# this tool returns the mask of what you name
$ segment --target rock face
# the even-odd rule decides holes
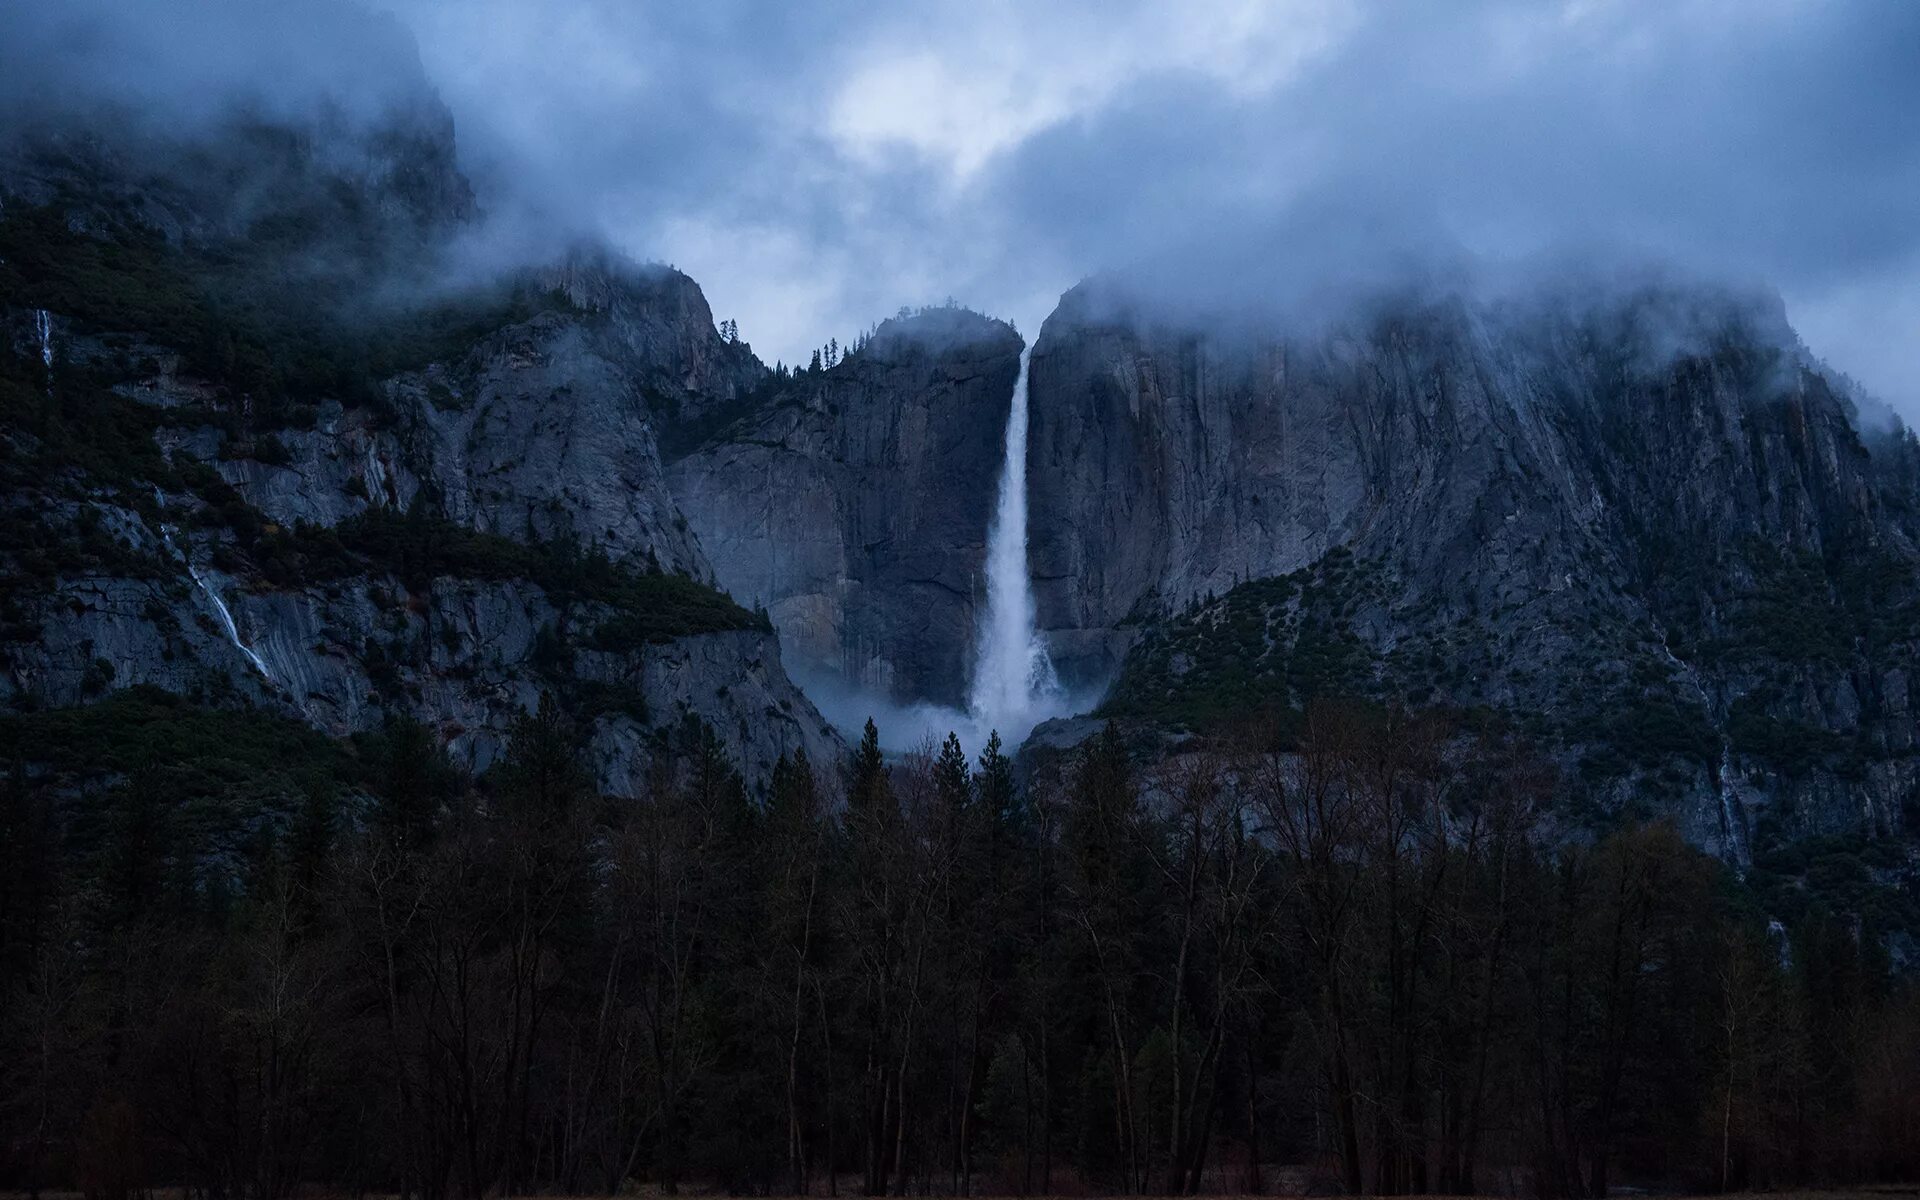
[[[249,702],[285,710],[336,736],[377,727],[394,714],[426,721],[467,765],[483,769],[498,756],[513,720],[551,691],[574,712],[604,791],[632,795],[661,732],[695,716],[715,729],[753,780],[799,749],[826,767],[844,746],[786,675],[772,630],[713,590],[714,573],[668,488],[655,431],[733,406],[769,375],[745,344],[720,337],[699,287],[680,273],[623,262],[590,247],[479,289],[416,289],[448,237],[475,216],[472,193],[454,168],[451,122],[430,107],[368,128],[216,128],[188,165],[153,175],[151,137],[130,131],[34,132],[0,149],[0,387],[22,420],[0,430],[1,702],[40,706],[81,704],[111,689],[148,683],[211,703]],[[245,204],[215,184],[245,182]]]
[[[660,418],[727,402],[760,368],[744,347],[721,342],[697,285],[677,272],[598,262],[572,265],[540,278],[568,299],[565,310],[544,312],[486,337],[455,363],[437,364],[394,381],[391,391],[408,415],[411,447],[451,518],[503,536],[540,539],[571,537],[619,557],[642,557],[672,571],[710,579],[710,573],[667,488],[653,430]]]
[[[1043,329],[1032,359],[1032,553],[1040,623],[1064,676],[1081,684],[1115,681],[1114,710],[1168,715],[1231,678],[1237,703],[1298,702],[1315,687],[1510,712],[1567,750],[1567,762],[1609,807],[1664,793],[1694,838],[1738,859],[1761,817],[1804,829],[1895,829],[1914,819],[1916,724],[1906,693],[1920,639],[1915,446],[1910,434],[1861,440],[1848,402],[1799,347],[1775,301],[1659,282],[1613,292],[1475,304],[1448,296],[1396,297],[1307,335],[1282,328],[1222,333],[1159,318],[1096,284],[1071,292]]]
[[[580,692],[591,735],[590,756],[605,794],[637,795],[655,732],[693,715],[708,723],[749,768],[763,773],[778,756],[804,750],[815,762],[832,763],[841,743],[785,675],[773,635],[751,630],[694,635],[618,652],[582,648],[560,664],[543,659],[543,639],[594,623],[592,607],[567,609],[534,583],[441,577],[415,591],[392,576],[357,577],[299,589],[255,590],[209,567],[199,569],[205,585],[175,578],[76,577],[45,598],[38,643],[12,648],[0,695],[51,707],[83,703],[107,689],[147,684],[209,700],[238,695],[258,705],[289,710],[336,737],[378,727],[391,715],[406,714],[437,729],[455,758],[482,770],[498,757],[514,719],[536,706],[542,691]]]
[[[560,263],[532,274],[536,288],[561,295],[577,313],[592,314],[597,351],[631,371],[632,385],[665,428],[684,427],[734,405],[765,382],[768,372],[747,343],[719,338],[710,308],[699,286],[682,272],[654,264],[639,267],[586,247]]]
[[[768,610],[791,663],[903,702],[962,704],[985,590],[981,572],[1003,455],[1002,445],[1022,341],[1009,326],[960,309],[938,309],[884,323],[865,344],[829,370],[796,373],[669,465],[669,484],[723,587],[742,601]]]
[[[167,431],[170,444],[213,462],[254,507],[279,522],[333,524],[374,504],[405,509],[425,492],[455,521],[507,537],[548,540],[564,537],[706,580],[711,574],[667,489],[653,430],[680,412],[729,403],[764,372],[745,345],[721,342],[696,283],[675,271],[617,262],[595,254],[531,276],[523,285],[549,303],[544,310],[485,333],[454,356],[398,375],[383,384],[388,413],[322,402],[311,428],[275,432],[286,459],[269,464],[242,457],[222,458],[225,442],[216,428]],[[200,401],[196,381],[162,373],[131,389],[143,402],[181,410]]]

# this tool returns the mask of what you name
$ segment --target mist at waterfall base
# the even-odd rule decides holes
[[[1089,708],[1095,697],[1071,697],[1062,689],[1035,623],[1035,610],[1027,559],[1027,462],[1029,345],[1022,353],[1008,415],[995,513],[989,529],[985,566],[988,604],[976,638],[973,672],[966,711],[929,703],[901,705],[837,681],[796,672],[796,679],[821,712],[833,725],[856,736],[869,718],[875,722],[883,747],[891,752],[909,752],[942,742],[948,733],[956,733],[969,753],[976,756],[996,730],[1008,752],[1020,746],[1040,722]]]
[[[789,674],[826,720],[851,743],[857,742],[868,719],[875,723],[882,749],[890,756],[937,749],[949,733],[956,734],[970,759],[977,760],[992,732],[999,732],[1004,753],[1012,754],[1043,720],[1085,712],[1099,702],[1099,694],[1066,694],[1046,710],[1030,710],[1024,714],[1004,714],[997,718],[959,708],[926,702],[900,703],[875,692],[848,685],[841,677],[789,666]]]

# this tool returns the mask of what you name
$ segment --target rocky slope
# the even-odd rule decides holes
[[[586,247],[498,277],[448,271],[450,250],[480,217],[442,109],[420,100],[375,120],[323,115],[298,129],[241,117],[187,137],[128,124],[26,125],[0,142],[0,697],[15,707],[75,705],[141,683],[219,704],[266,704],[338,736],[405,714],[427,721],[471,765],[491,762],[513,717],[550,691],[582,718],[605,789],[630,792],[660,731],[692,715],[712,725],[756,776],[782,752],[835,760],[843,747],[788,676],[787,665],[901,702],[962,703],[985,589],[980,576],[1021,338],[1007,325],[952,307],[902,315],[823,368],[770,373],[745,344],[720,335],[694,282]],[[1849,393],[1800,348],[1776,301],[1655,278],[1477,300],[1440,290],[1390,295],[1315,322],[1175,317],[1108,279],[1075,288],[1043,327],[1031,358],[1030,551],[1041,625],[1065,683],[1153,734],[1207,729],[1260,709],[1293,714],[1314,696],[1361,695],[1524,733],[1564,767],[1563,818],[1599,826],[1629,812],[1675,814],[1691,838],[1742,864],[1795,837],[1911,834],[1920,815],[1912,681],[1920,652],[1920,451],[1905,432],[1861,434]]]
[[[1744,861],[1758,835],[1913,828],[1920,771],[1909,686],[1920,650],[1920,456],[1908,434],[1861,438],[1849,402],[1798,345],[1776,301],[1649,278],[1641,284],[1475,302],[1444,294],[1395,295],[1314,330],[1207,326],[1162,316],[1099,282],[1071,292],[1043,329],[1032,360],[1032,556],[1041,625],[1070,681],[1115,684],[1107,710],[1179,726],[1331,692],[1501,715],[1561,754],[1581,809],[1675,812],[1693,839]]]
[[[714,427],[669,466],[670,487],[726,591],[771,613],[790,663],[898,701],[962,705],[985,587],[980,573],[1003,455],[1002,442],[1022,341],[1009,326],[960,309],[934,309],[884,322],[864,344],[830,369],[799,372]]]
[[[442,255],[477,212],[454,164],[451,123],[432,109],[366,125],[223,125],[171,158],[135,129],[35,127],[0,152],[0,504],[6,572],[0,698],[15,706],[71,705],[147,683],[216,703],[249,701],[297,714],[333,735],[376,727],[393,713],[426,720],[466,763],[486,767],[513,718],[553,691],[585,724],[604,789],[631,793],[657,732],[692,715],[709,723],[755,776],[797,748],[834,762],[840,742],[786,675],[767,620],[727,599],[667,488],[654,430],[733,403],[767,374],[746,346],[720,337],[697,285],[682,275],[581,249],[554,266],[477,282],[445,273]]]

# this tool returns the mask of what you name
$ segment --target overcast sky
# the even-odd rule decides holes
[[[1165,0],[854,2],[839,0],[359,0],[389,18],[375,23],[336,0],[73,0],[0,6],[0,116],[51,95],[107,91],[164,123],[216,108],[234,84],[296,108],[323,90],[375,105],[417,86],[412,47],[456,116],[462,155],[503,235],[584,227],[689,272],[765,358],[795,360],[906,305],[955,298],[1035,330],[1059,293],[1090,272],[1142,261],[1178,264],[1190,283],[1258,296],[1322,278],[1351,278],[1402,255],[1485,262],[1567,252],[1671,262],[1739,282],[1772,284],[1810,346],[1915,419],[1920,418],[1920,0],[1272,0]]]
[[[411,27],[475,157],[501,164],[541,203],[599,227],[635,254],[664,258],[689,272],[766,357],[793,358],[905,305],[953,297],[1034,328],[1060,291],[1091,271],[1160,253],[1220,254],[1242,283],[1325,268],[1327,244],[1436,240],[1495,257],[1572,244],[1668,259],[1781,290],[1807,342],[1913,417],[1920,414],[1920,4],[1905,0],[1581,0],[1573,3],[1461,0],[1436,5],[1358,0],[871,3],[679,3],[383,0]],[[1300,211],[1346,226],[1346,236],[1287,236]]]

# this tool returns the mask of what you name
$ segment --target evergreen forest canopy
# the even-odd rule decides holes
[[[1796,919],[1770,925],[1757,889],[1656,823],[1578,845],[1544,838],[1556,781],[1524,748],[1390,710],[1320,700],[1284,731],[1257,722],[1142,769],[1115,726],[1023,785],[997,738],[973,756],[954,738],[889,764],[872,727],[845,765],[782,759],[768,779],[744,780],[711,731],[693,720],[663,737],[638,802],[596,797],[573,723],[551,702],[524,720],[502,762],[476,779],[453,767],[423,727],[402,721],[344,744],[258,710],[208,710],[150,689],[127,689],[90,708],[6,716],[0,863],[0,1187],[122,1197],[169,1185],[208,1197],[286,1197],[304,1188],[433,1198],[535,1193],[610,1194],[635,1184],[736,1193],[989,1194],[1300,1191],[1604,1196],[1618,1186],[1705,1191],[1913,1177],[1920,1163],[1920,996],[1834,889],[1845,847],[1804,848]]]

